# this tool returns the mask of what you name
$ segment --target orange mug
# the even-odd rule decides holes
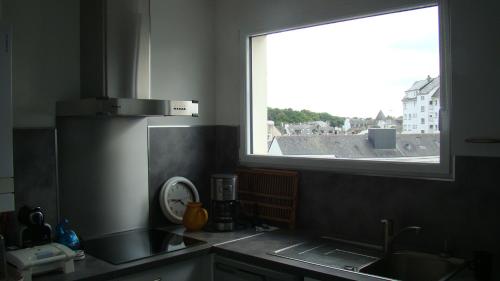
[[[183,224],[188,231],[196,231],[200,230],[204,227],[208,220],[208,213],[206,209],[202,208],[202,202],[189,202],[183,217]]]

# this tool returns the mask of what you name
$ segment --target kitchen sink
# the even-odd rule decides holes
[[[400,280],[409,281],[420,280],[435,281],[442,281],[447,280],[464,267],[466,261],[456,258],[446,258],[435,255],[417,252],[399,252],[393,253],[360,269],[359,272]]]
[[[444,281],[449,279],[456,273],[465,267],[465,261],[457,258],[445,257],[421,252],[409,251],[400,251],[388,255],[384,255],[381,247],[373,245],[338,239],[324,237],[318,240],[308,241],[300,243],[268,253],[272,255],[311,264],[332,268],[342,269],[365,274],[373,275],[393,280],[412,281]]]

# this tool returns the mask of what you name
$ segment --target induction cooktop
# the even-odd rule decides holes
[[[149,257],[179,250],[201,244],[206,242],[161,230],[133,230],[114,234],[105,237],[84,241],[84,250],[89,254],[95,257],[116,265]]]

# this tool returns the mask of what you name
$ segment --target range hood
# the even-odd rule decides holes
[[[57,116],[167,116],[171,115],[198,116],[198,101],[177,101],[150,99],[150,0],[85,0],[80,2],[80,61],[81,99],[57,102],[56,107]]]

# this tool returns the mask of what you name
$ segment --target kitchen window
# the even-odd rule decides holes
[[[244,124],[242,140],[241,162],[247,165],[329,169],[333,170],[362,171],[378,174],[423,176],[449,175],[448,112],[444,106],[448,102],[447,84],[450,78],[446,74],[445,34],[446,22],[438,20],[444,13],[445,0],[436,3],[394,11],[377,13],[324,24],[254,33],[243,33],[245,68],[245,100]],[[443,129],[430,131],[418,129],[416,99],[441,99]],[[426,106],[420,106],[420,112],[425,112]],[[419,147],[419,151],[408,149],[412,147]],[[423,117],[420,123],[425,124]]]

